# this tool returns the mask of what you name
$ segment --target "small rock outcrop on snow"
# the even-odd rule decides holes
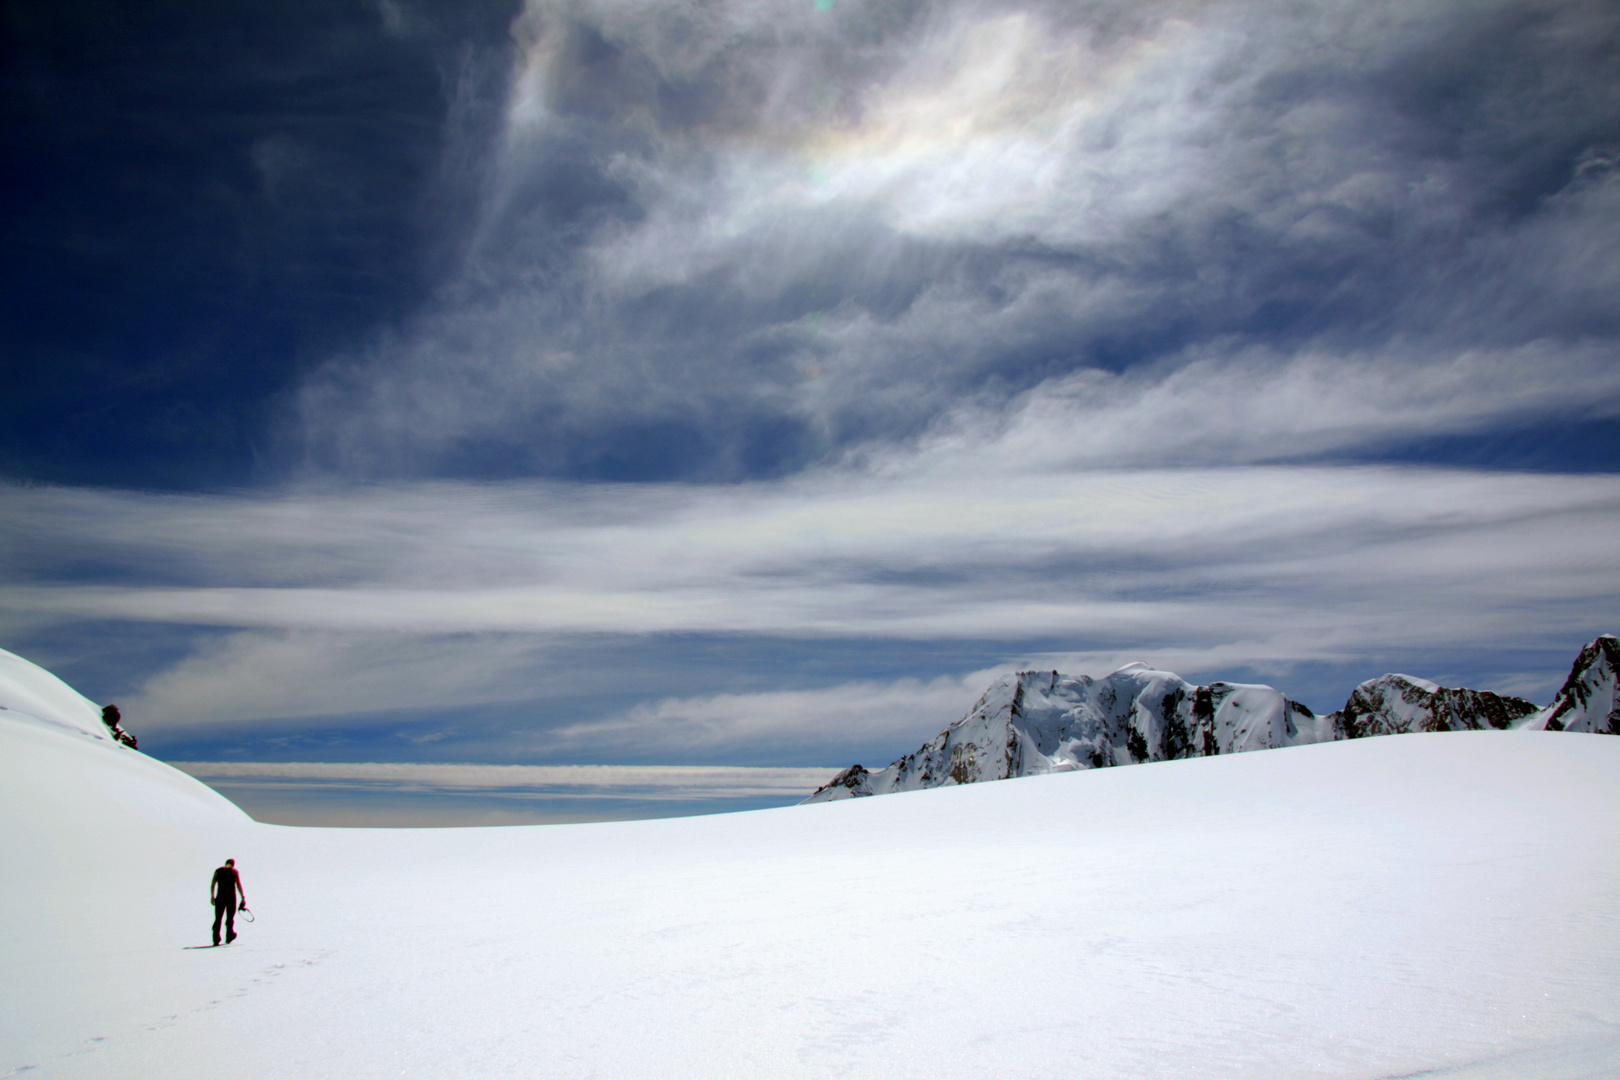
[[[102,720],[115,740],[121,744],[133,749],[138,749],[137,739],[121,726],[121,714],[116,705],[110,704],[102,708]]]
[[[1584,648],[1558,697],[1545,710],[1526,700],[1484,691],[1448,688],[1410,676],[1393,673],[1358,685],[1342,709],[1322,717],[1269,686],[1220,682],[1194,686],[1174,674],[1133,663],[1099,679],[1063,675],[1056,671],[1024,672],[999,678],[968,713],[922,747],[875,773],[858,764],[845,769],[805,801],[819,802],[1071,770],[1178,759],[1399,733],[1522,728],[1620,733],[1620,639],[1605,635]]]

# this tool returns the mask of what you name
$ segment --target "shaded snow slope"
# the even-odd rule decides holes
[[[235,805],[192,777],[116,741],[102,722],[100,708],[45,669],[0,648],[0,726],[7,744],[6,783],[19,807],[40,804],[20,794],[58,788],[74,793],[75,820],[96,820],[102,828],[113,832],[165,823],[188,832],[199,816],[239,823],[250,820]],[[38,757],[36,767],[23,767],[23,760]]]
[[[1099,679],[1028,671],[999,678],[967,714],[918,750],[875,772],[857,764],[839,773],[804,801],[817,802],[1117,765],[1182,759],[1380,735],[1525,727],[1620,734],[1620,641],[1606,635],[1584,648],[1559,698],[1544,711],[1522,699],[1466,689],[1446,688],[1409,675],[1388,674],[1358,685],[1342,709],[1321,717],[1268,686],[1218,682],[1198,687],[1171,673],[1133,663]]]
[[[1415,734],[916,792],[902,797],[687,819],[503,829],[349,830],[264,827],[169,779],[141,755],[40,724],[0,722],[0,1070],[35,1077],[309,1078],[432,1077],[1213,1077],[1608,1077],[1620,1068],[1620,738],[1538,731]],[[257,921],[228,949],[186,949],[207,942],[207,877],[225,855],[237,857]]]
[[[165,936],[179,940],[195,927],[199,898],[206,907],[207,873],[199,884],[196,867],[212,868],[258,827],[236,806],[193,778],[113,740],[101,722],[99,709],[48,672],[8,652],[0,651],[0,971],[5,982],[0,1013],[0,1076],[31,1062],[17,1055],[66,1023],[73,1030],[116,1030],[165,996],[201,994],[209,989],[178,971],[157,975],[130,944]]]

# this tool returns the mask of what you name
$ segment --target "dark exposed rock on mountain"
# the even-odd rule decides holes
[[[1620,735],[1620,638],[1605,634],[1582,649],[1567,680],[1552,704],[1545,711],[1546,723],[1537,725],[1546,729],[1615,734]]]
[[[1330,718],[1320,717],[1270,687],[1220,682],[1198,687],[1173,674],[1133,663],[1100,679],[1066,676],[1055,671],[1019,673],[996,680],[970,712],[923,747],[875,773],[857,765],[845,770],[810,798],[819,801],[1086,768],[1229,753],[1338,738]]]
[[[1486,728],[1502,730],[1538,711],[1538,707],[1527,700],[1465,689],[1446,688],[1408,675],[1390,674],[1358,685],[1341,711],[1332,714],[1344,739],[1420,731],[1476,730]]]

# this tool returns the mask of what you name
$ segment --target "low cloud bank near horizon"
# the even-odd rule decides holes
[[[547,766],[452,763],[210,762],[174,761],[168,764],[201,780],[244,783],[260,781],[283,786],[300,783],[363,787],[380,786],[399,791],[438,792],[503,792],[513,797],[578,798],[644,798],[652,795],[665,800],[704,800],[716,798],[806,795],[825,782],[835,769],[721,766],[559,765]]]
[[[525,766],[446,763],[209,762],[176,761],[169,764],[210,785],[260,821],[285,825],[429,827],[572,823],[712,813],[790,805],[801,801],[836,774],[837,769],[679,766]]]

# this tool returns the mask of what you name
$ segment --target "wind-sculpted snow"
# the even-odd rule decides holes
[[[1584,647],[1558,699],[1544,710],[1524,699],[1468,689],[1448,688],[1405,674],[1388,674],[1358,685],[1342,709],[1321,717],[1269,686],[1219,682],[1196,686],[1171,673],[1133,663],[1099,679],[1048,672],[1023,672],[996,680],[970,712],[918,750],[873,773],[858,763],[840,773],[805,801],[817,802],[1125,764],[1172,760],[1382,735],[1524,727],[1620,734],[1620,640],[1606,635]]]

